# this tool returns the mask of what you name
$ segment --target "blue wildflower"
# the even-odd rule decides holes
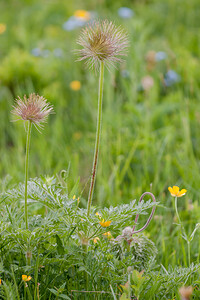
[[[79,27],[81,27],[85,25],[87,21],[81,18],[78,18],[74,16],[71,16],[63,25],[63,29],[67,31],[71,31]]]
[[[31,54],[36,57],[38,57],[42,55],[42,50],[39,48],[35,48],[31,50]]]
[[[161,61],[166,59],[167,58],[167,54],[165,52],[161,51],[160,51],[156,53],[155,56],[155,60],[157,61]]]
[[[126,19],[130,18],[134,16],[134,11],[131,9],[127,7],[122,7],[118,9],[118,14],[121,18]]]
[[[165,74],[164,79],[164,84],[168,87],[169,87],[176,83],[180,81],[181,79],[180,75],[178,75],[174,70],[170,70]]]

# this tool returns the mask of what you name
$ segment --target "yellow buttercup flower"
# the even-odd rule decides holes
[[[22,276],[22,280],[26,282],[31,280],[33,278],[31,276],[23,275]]]
[[[173,186],[173,189],[172,187],[168,187],[169,192],[170,192],[173,197],[181,197],[185,195],[187,191],[186,189],[179,190],[179,187],[177,186]]]
[[[75,17],[78,18],[82,19],[86,21],[88,21],[91,17],[90,13],[88,11],[84,10],[76,10],[74,14]]]
[[[105,221],[104,219],[98,223],[103,227],[109,227],[111,223],[111,221]]]
[[[81,86],[81,85],[80,81],[75,80],[75,81],[70,82],[70,88],[74,91],[76,91],[80,90]]]
[[[100,239],[97,237],[96,236],[93,240],[94,243],[97,243]]]
[[[0,23],[0,34],[3,34],[6,30],[6,25],[2,23]]]

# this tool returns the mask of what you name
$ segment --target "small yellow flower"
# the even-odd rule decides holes
[[[104,219],[98,223],[103,227],[109,227],[111,223],[111,221],[105,221]]]
[[[80,81],[76,80],[71,82],[70,83],[70,88],[74,91],[79,91],[81,87],[81,85]]]
[[[83,20],[88,21],[91,17],[90,13],[88,11],[84,10],[76,10],[74,14],[75,17]]]
[[[179,187],[177,186],[173,186],[173,189],[172,187],[168,187],[168,189],[172,196],[177,197],[181,197],[185,195],[187,191],[186,189],[181,189],[183,190],[179,191]]]
[[[2,279],[0,279],[0,286],[2,283]]]
[[[22,280],[26,282],[31,280],[33,278],[31,276],[23,275],[22,276]]]
[[[94,243],[97,243],[100,239],[97,237],[96,236],[93,240]]]
[[[3,34],[6,30],[6,25],[2,23],[0,23],[0,34]]]
[[[74,200],[75,200],[76,196],[74,194],[73,199]]]
[[[101,215],[97,212],[94,214],[99,217],[101,217]]]
[[[110,231],[105,233],[102,235],[109,239],[113,238],[112,237],[112,235]]]

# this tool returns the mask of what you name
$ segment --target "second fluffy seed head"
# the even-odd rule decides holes
[[[53,106],[49,104],[45,98],[36,94],[30,94],[28,98],[27,99],[26,94],[22,100],[19,96],[16,102],[16,103],[12,112],[12,114],[13,114],[19,118],[17,120],[31,121],[36,127],[42,127],[43,123],[47,121],[47,118],[50,113],[53,113]]]

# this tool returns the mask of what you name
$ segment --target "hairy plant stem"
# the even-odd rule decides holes
[[[28,121],[27,137],[26,142],[26,150],[25,167],[25,204],[24,208],[25,216],[25,221],[26,229],[28,229],[28,217],[27,200],[27,193],[28,177],[28,170],[29,156],[30,140],[31,132],[31,128],[32,124],[31,121]]]
[[[94,187],[95,183],[96,175],[98,160],[99,149],[100,141],[101,128],[102,118],[102,107],[103,91],[104,71],[104,62],[101,61],[100,66],[99,86],[98,97],[98,115],[97,120],[96,139],[95,148],[93,164],[91,181],[90,186],[88,198],[87,212],[87,216],[89,216],[90,212],[93,195]]]
[[[177,207],[177,197],[175,197],[175,209],[178,220],[179,224],[181,227],[182,229],[182,224],[180,219]]]

